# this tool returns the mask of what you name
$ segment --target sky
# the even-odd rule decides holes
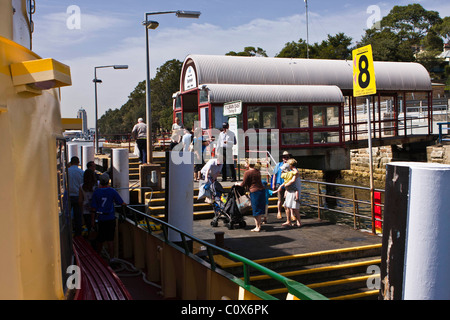
[[[162,1],[150,0],[36,0],[36,10],[34,17],[33,51],[43,58],[53,58],[71,67],[72,86],[61,88],[61,115],[65,118],[75,118],[78,110],[83,107],[87,112],[89,128],[94,126],[95,107],[94,68],[98,66],[129,65],[128,70],[116,70],[112,68],[97,69],[97,78],[103,81],[98,86],[98,114],[99,118],[109,109],[119,108],[127,102],[129,95],[146,76],[146,50],[145,29],[142,25],[146,12],[185,10],[202,12],[199,19],[178,19],[175,14],[153,15],[148,18],[159,22],[159,28],[149,31],[151,79],[155,76],[157,68],[169,60],[176,59],[183,61],[188,54],[223,55],[230,51],[242,52],[245,46],[262,47],[270,57],[277,55],[286,43],[307,38],[305,0],[194,0],[188,1],[166,0]],[[326,40],[328,34],[333,35],[342,32],[357,42],[374,22],[387,15],[394,5],[405,5],[419,2],[425,9],[438,11],[441,17],[450,16],[450,2],[439,0],[400,1],[350,0],[308,0],[308,26],[309,44]]]

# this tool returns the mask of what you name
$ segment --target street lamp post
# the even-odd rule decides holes
[[[169,11],[149,12],[145,13],[145,19],[143,23],[141,23],[145,26],[146,34],[146,112],[147,134],[147,163],[151,164],[153,159],[152,150],[152,121],[151,106],[151,102],[150,73],[150,67],[149,44],[149,29],[156,29],[159,25],[159,23],[155,21],[149,21],[148,18],[151,15],[171,14],[174,13],[179,18],[199,18],[201,13],[197,11],[190,11],[179,10],[175,11]]]
[[[124,69],[128,69],[128,65],[109,65],[107,66],[100,66],[94,67],[94,77],[93,81],[95,85],[95,129],[94,146],[95,154],[99,154],[98,139],[98,113],[97,94],[97,83],[102,83],[102,80],[98,79],[97,76],[97,69],[104,68]]]

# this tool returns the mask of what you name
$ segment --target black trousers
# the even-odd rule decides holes
[[[226,147],[222,148],[223,153],[223,164],[224,162],[222,169],[222,181],[228,180],[227,179],[227,168],[229,168],[231,173],[231,176],[232,180],[236,180],[236,170],[234,164],[234,159],[232,155],[232,150],[230,149],[228,150],[231,154],[230,160],[231,159],[232,159],[232,163],[227,163],[231,160],[227,161],[227,149]]]

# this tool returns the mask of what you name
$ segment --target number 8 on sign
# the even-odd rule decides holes
[[[356,97],[370,95],[376,94],[376,85],[374,68],[373,63],[372,49],[371,45],[369,45],[364,47],[353,50],[353,96]]]

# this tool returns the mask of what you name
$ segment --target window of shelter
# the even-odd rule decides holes
[[[247,110],[247,114],[248,128],[257,129],[268,129],[277,127],[277,111],[276,107],[272,107],[270,106],[266,107],[258,106],[249,106]]]
[[[316,105],[312,107],[313,117],[313,126],[316,127],[323,127],[338,126],[339,124],[339,107],[337,106],[321,106]]]
[[[281,106],[281,116],[282,128],[305,128],[309,127],[309,106],[305,105],[306,106]]]

